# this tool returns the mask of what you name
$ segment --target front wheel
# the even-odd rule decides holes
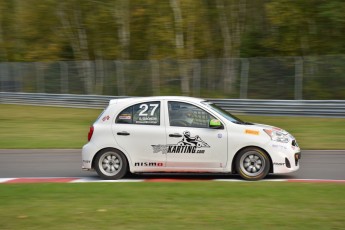
[[[259,180],[265,177],[268,173],[270,169],[270,161],[266,153],[263,151],[257,148],[252,147],[254,148],[247,148],[241,151],[238,155],[236,159],[236,170],[240,175],[243,179],[254,181]]]
[[[119,151],[111,149],[105,149],[98,153],[95,159],[95,169],[99,176],[103,179],[110,179],[114,180],[122,178],[127,172],[128,168],[128,164],[126,158],[123,153]]]

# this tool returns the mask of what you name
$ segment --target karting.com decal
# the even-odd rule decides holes
[[[210,146],[197,135],[193,137],[191,135],[189,131],[184,131],[183,134],[182,140],[177,143],[178,144],[162,145],[152,145],[153,149],[153,152],[156,153],[162,152],[163,154],[172,153],[196,153],[201,154],[205,153],[205,150],[201,148],[209,148]]]

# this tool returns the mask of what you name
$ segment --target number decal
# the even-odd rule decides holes
[[[153,108],[151,112],[151,116],[153,116],[155,112],[159,105],[160,104],[150,104],[150,107],[154,107]]]
[[[147,116],[147,113],[145,113],[148,109],[148,105],[146,104],[142,104],[138,107],[141,109],[144,108],[139,114],[139,116]]]
[[[139,112],[139,116],[148,116],[147,110],[148,112],[149,107],[153,107],[152,108],[150,115],[150,116],[154,116],[154,114],[159,105],[160,104],[149,104],[149,106],[146,104],[142,104],[138,107],[141,109],[142,109],[140,113]]]

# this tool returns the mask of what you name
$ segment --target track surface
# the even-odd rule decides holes
[[[86,172],[81,170],[81,150],[76,149],[70,150],[14,150],[0,149],[0,178],[40,177],[93,177],[98,178],[96,172]],[[322,179],[345,180],[345,150],[325,151],[306,150],[302,152],[301,166],[299,171],[290,174],[282,175],[271,175],[267,177],[270,179]],[[174,178],[181,179],[238,179],[239,177],[235,175],[211,175],[189,174],[170,174],[168,175],[146,174],[144,175],[133,175],[129,178],[136,179]]]

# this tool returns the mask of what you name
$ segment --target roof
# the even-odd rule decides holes
[[[110,104],[124,103],[128,103],[137,101],[139,102],[147,100],[155,101],[156,100],[173,100],[182,101],[193,102],[197,103],[206,100],[204,99],[192,97],[180,96],[150,96],[148,97],[134,97],[115,99],[111,99],[109,103]]]

